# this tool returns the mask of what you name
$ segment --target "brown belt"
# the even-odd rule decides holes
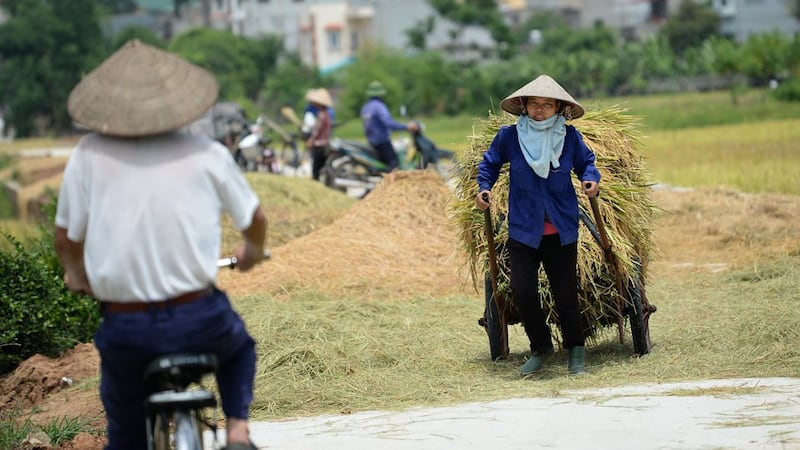
[[[213,294],[213,287],[207,287],[200,290],[189,292],[164,301],[144,302],[140,301],[128,302],[115,302],[105,301],[101,302],[101,311],[115,314],[120,313],[133,313],[162,310],[168,307],[181,305],[195,301]]]

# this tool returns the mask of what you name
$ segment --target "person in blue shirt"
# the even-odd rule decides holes
[[[418,130],[417,124],[413,122],[406,124],[394,120],[383,98],[388,92],[380,81],[375,80],[369,83],[366,93],[369,98],[362,107],[361,114],[366,139],[371,146],[377,150],[378,157],[386,166],[385,171],[390,172],[399,166],[399,160],[391,140],[391,132],[403,130],[413,132]]]
[[[583,193],[591,198],[599,193],[600,174],[595,165],[595,156],[574,126],[565,124],[568,119],[576,119],[584,114],[583,108],[568,92],[549,76],[541,75],[504,99],[500,104],[502,109],[519,118],[515,125],[501,127],[478,165],[476,206],[483,211],[489,207],[492,197],[491,189],[497,180],[502,166],[509,163],[508,222],[508,239],[506,243],[509,254],[512,299],[530,342],[531,356],[520,369],[521,374],[528,375],[537,372],[554,352],[550,330],[540,301],[538,275],[540,264],[544,267],[556,308],[564,346],[569,351],[569,374],[585,373],[584,328],[579,308],[577,275],[576,271],[579,212],[577,197],[571,179],[571,171],[580,179]]]

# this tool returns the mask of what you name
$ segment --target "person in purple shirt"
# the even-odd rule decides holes
[[[366,138],[371,146],[376,149],[380,160],[386,165],[385,171],[390,172],[399,166],[399,161],[391,140],[391,132],[403,130],[413,132],[418,130],[417,124],[413,122],[406,124],[394,120],[383,98],[388,92],[380,81],[375,80],[369,83],[366,93],[369,98],[360,111]]]
[[[542,307],[538,287],[538,273],[540,265],[544,266],[557,312],[564,346],[569,352],[569,373],[575,375],[585,373],[584,328],[579,308],[576,271],[579,210],[576,193],[571,180],[571,171],[580,179],[583,193],[591,198],[599,193],[600,174],[595,165],[595,154],[588,147],[574,126],[566,124],[566,120],[578,118],[584,114],[583,107],[550,76],[541,75],[513,93],[500,103],[502,109],[518,117],[516,125],[500,127],[478,167],[476,207],[483,211],[489,207],[492,197],[491,191],[504,164],[509,163],[508,224],[508,239],[506,243],[509,253],[512,298],[530,342],[531,356],[520,369],[521,375],[529,375],[539,371],[544,363],[554,352],[550,330]]]

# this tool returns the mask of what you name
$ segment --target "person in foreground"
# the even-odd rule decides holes
[[[502,127],[495,136],[478,167],[476,207],[485,211],[491,203],[491,190],[498,178],[502,165],[509,163],[508,223],[509,235],[506,243],[509,253],[512,298],[530,342],[531,356],[519,370],[524,376],[537,372],[554,352],[550,330],[541,303],[538,276],[539,266],[543,265],[556,307],[564,347],[569,350],[569,374],[585,373],[584,328],[579,308],[576,271],[579,216],[577,196],[572,184],[570,172],[574,172],[580,180],[583,193],[590,197],[598,195],[600,174],[594,164],[595,156],[574,127],[566,124],[566,120],[578,118],[584,114],[583,107],[550,76],[541,75],[504,99],[500,105],[503,110],[519,117],[515,125]]]
[[[394,120],[383,98],[387,94],[387,90],[380,81],[375,80],[369,83],[366,93],[368,100],[363,106],[360,113],[366,138],[369,144],[377,150],[378,157],[386,166],[385,172],[390,172],[399,166],[399,160],[391,140],[391,132],[403,130],[414,132],[418,130],[418,125],[414,122],[404,124]]]
[[[158,355],[180,352],[214,353],[220,362],[216,377],[226,421],[227,450],[256,449],[249,439],[248,416],[252,399],[256,357],[255,344],[239,315],[233,309],[226,294],[214,286],[221,243],[221,213],[228,213],[244,240],[235,250],[239,270],[247,271],[263,259],[267,220],[258,199],[224,146],[204,137],[185,134],[179,129],[203,114],[217,100],[218,88],[212,74],[174,55],[132,39],[74,86],[68,100],[68,112],[76,122],[94,131],[81,139],[68,160],[58,199],[55,221],[55,248],[64,269],[64,282],[70,290],[97,298],[103,318],[93,340],[100,354],[100,396],[107,415],[107,449],[146,449],[144,402],[148,393],[142,379],[145,366]]]

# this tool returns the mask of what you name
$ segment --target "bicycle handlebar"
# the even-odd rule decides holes
[[[217,261],[217,267],[222,268],[227,267],[231,269],[234,269],[238,263],[238,258],[234,256],[230,257],[222,258]],[[265,248],[264,253],[264,259],[270,259],[271,255],[271,251]]]

